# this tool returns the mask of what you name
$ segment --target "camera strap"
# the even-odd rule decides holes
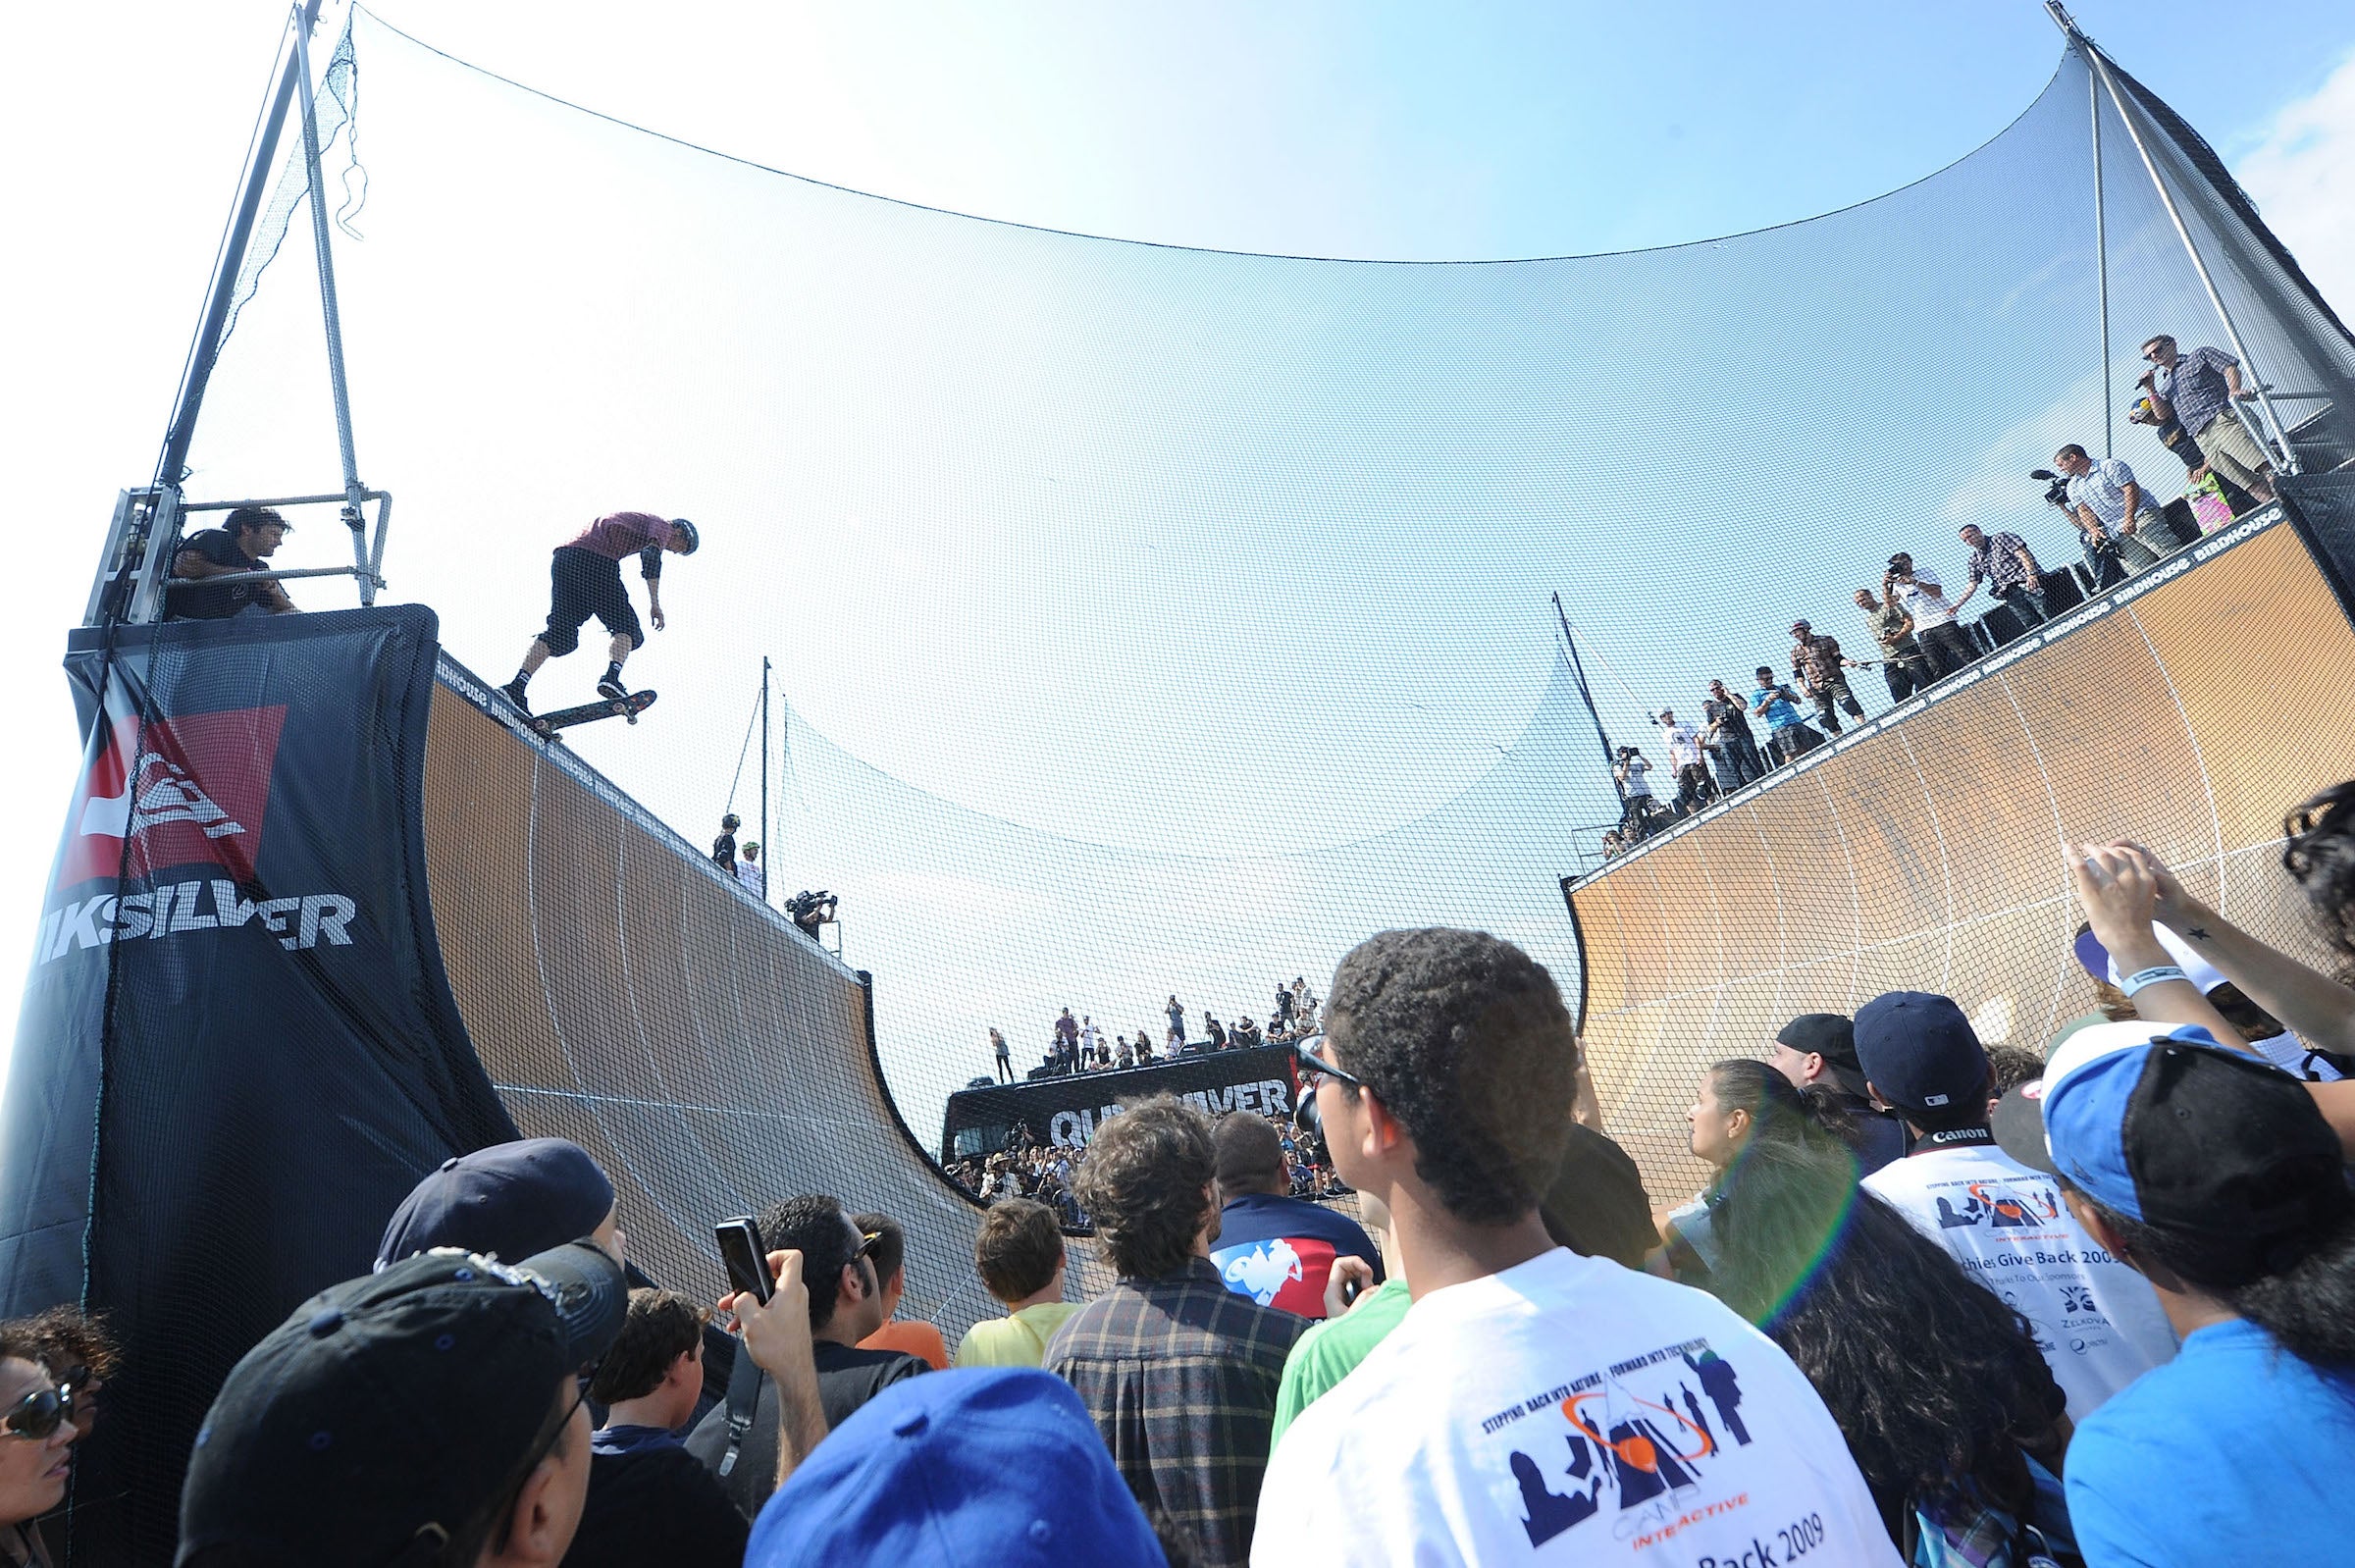
[[[738,1339],[726,1396],[727,1446],[715,1473],[723,1483],[730,1477],[738,1461],[745,1440],[753,1427],[759,1389],[764,1374],[755,1362],[746,1345]]]

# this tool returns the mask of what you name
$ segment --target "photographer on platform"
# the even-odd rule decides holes
[[[1890,556],[1883,582],[1882,596],[1900,605],[1910,619],[1915,641],[1927,663],[1932,682],[1954,674],[1977,660],[1977,653],[1957,623],[1960,604],[1945,598],[1941,581],[1931,570],[1916,567],[1910,553],[1902,551]]]
[[[1851,716],[1862,720],[1865,712],[1850,689],[1844,669],[1858,666],[1856,661],[1845,656],[1836,638],[1814,633],[1809,622],[1802,618],[1791,627],[1794,644],[1791,666],[1794,675],[1801,678],[1819,714],[1824,728],[1834,735],[1842,732],[1836,709],[1844,707]]]
[[[1882,651],[1884,678],[1893,704],[1902,703],[1916,691],[1927,687],[1934,678],[1929,662],[1913,636],[1913,620],[1894,599],[1877,600],[1869,589],[1858,588],[1855,600]]]
[[[2160,554],[2139,536],[2139,529],[2156,515],[2129,465],[2113,457],[2096,463],[2083,446],[2073,444],[2061,447],[2054,458],[2063,492],[2059,503],[2079,529],[2085,560],[2098,592],[2116,586],[2127,576],[2157,563]],[[2042,469],[2033,477],[2047,477]]]
[[[1631,843],[1648,836],[1650,826],[1647,814],[1654,803],[1652,790],[1647,777],[1653,767],[1635,746],[1622,746],[1617,749],[1617,758],[1611,773],[1624,802],[1620,826],[1623,835]]]
[[[1703,763],[1704,753],[1700,733],[1692,724],[1678,722],[1672,709],[1664,707],[1654,719],[1663,733],[1677,789],[1675,810],[1680,816],[1690,814],[1716,797],[1717,792]]]
[[[1711,680],[1703,706],[1704,727],[1700,738],[1716,770],[1721,793],[1729,793],[1763,777],[1766,767],[1748,724],[1747,707],[1720,680]]]
[[[837,898],[829,892],[822,890],[812,892],[805,890],[789,901],[787,912],[797,926],[814,942],[819,940],[819,927],[836,919]]]

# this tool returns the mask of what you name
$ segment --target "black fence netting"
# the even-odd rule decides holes
[[[433,606],[447,651],[415,802],[439,948],[392,999],[421,1008],[445,984],[496,1098],[446,1126],[441,1093],[387,1106],[386,1171],[513,1124],[579,1138],[614,1172],[636,1259],[664,1281],[716,1289],[710,1220],[811,1186],[898,1215],[911,1230],[911,1303],[954,1332],[986,1308],[969,1271],[975,1201],[933,1168],[968,1081],[1044,1065],[1064,1009],[1112,1046],[1283,1027],[1276,987],[1321,992],[1349,945],[1388,925],[1479,925],[1524,944],[1579,1003],[1605,1118],[1665,1200],[1692,1181],[1682,1113],[1707,1061],[1757,1052],[1780,1019],[1909,985],[1956,994],[1988,1041],[2030,1048],[2090,1003],[2058,859],[2067,838],[2131,832],[2268,936],[2298,941],[2273,859],[2283,807],[2355,766],[2332,682],[2354,653],[2329,535],[2268,504],[2276,479],[2345,463],[2355,362],[2346,335],[2203,142],[2138,81],[2077,47],[2019,118],[1968,157],[1881,199],[1760,233],[1639,253],[1463,264],[1350,262],[1146,246],[962,217],[819,184],[689,146],[486,75],[357,12],[337,68],[369,223],[337,256],[361,468],[401,499],[387,568],[396,598]],[[661,692],[643,721],[571,731],[574,761],[520,732],[495,693],[541,626],[550,549],[622,508],[693,518],[702,548],[670,558],[629,682]],[[190,487],[210,499],[309,490],[335,444],[326,410],[286,395],[316,365],[316,302],[288,257],[260,279],[210,386]],[[9,1117],[46,1135],[43,1179],[11,1179],[1,1242],[75,1284],[89,1153],[65,1132],[88,1069],[18,1051]],[[700,855],[731,804],[764,846],[765,889],[728,881]],[[42,937],[131,975],[84,892],[53,904]],[[1757,754],[1701,744],[1713,683],[1757,706]],[[597,641],[535,677],[540,707],[585,701],[602,665]],[[326,1025],[288,1019],[274,1046],[306,1071],[343,1060]],[[374,1018],[358,1003],[335,1026],[419,1048],[442,1025]],[[773,700],[759,799],[739,761],[755,696]],[[297,532],[282,564],[337,564],[346,540],[333,527]],[[821,946],[781,912],[820,891],[836,899]],[[1612,774],[1627,747],[1648,767],[1649,804]],[[1890,596],[1917,630],[1885,646]],[[1076,1235],[1079,1291],[1105,1275]],[[97,1226],[111,1213],[101,1123]],[[229,1201],[267,1205],[248,1168]]]

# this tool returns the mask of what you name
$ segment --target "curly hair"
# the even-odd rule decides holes
[[[664,1289],[642,1286],[629,1292],[627,1315],[616,1339],[600,1363],[589,1389],[590,1397],[607,1405],[644,1397],[658,1387],[679,1358],[698,1347],[709,1314],[686,1295]]]
[[[2291,810],[2282,822],[2285,841],[2280,860],[2284,868],[2303,888],[2329,940],[2340,956],[2342,977],[2355,967],[2355,779],[2329,787]]]
[[[1095,1224],[1097,1235],[1121,1279],[1162,1279],[1184,1269],[1217,1196],[1205,1192],[1215,1182],[1215,1155],[1211,1124],[1206,1115],[1164,1093],[1139,1101],[1098,1127],[1073,1176],[1073,1194]]]
[[[1550,974],[1515,946],[1484,932],[1435,928],[1382,932],[1353,948],[1336,968],[1328,1004],[1328,1044],[1339,1064],[1360,1079],[1415,1142],[1415,1172],[1455,1219],[1478,1225],[1503,1225],[1533,1212],[1561,1161],[1571,1121],[1579,1048],[1573,1025]]]
[[[992,1297],[1009,1304],[1022,1301],[1046,1287],[1066,1261],[1065,1247],[1055,1213],[1047,1205],[1028,1199],[1007,1198],[992,1206],[984,1216],[974,1245],[976,1271]]]
[[[851,1263],[854,1244],[849,1219],[839,1199],[822,1195],[803,1195],[772,1205],[757,1218],[763,1251],[799,1250],[803,1255],[812,1330],[822,1330],[829,1324],[839,1302],[841,1270]]]
[[[1,1326],[29,1335],[42,1346],[41,1358],[53,1374],[61,1376],[78,1366],[102,1382],[114,1378],[122,1356],[103,1314],[86,1314],[71,1304],[60,1304]]]
[[[1809,1380],[1833,1415],[1886,1518],[1900,1521],[1909,1503],[1935,1514],[1971,1507],[1974,1495],[2019,1515],[2034,1490],[2021,1448],[2059,1462],[2057,1427],[2067,1404],[2023,1319],[1895,1210],[1857,1186],[1854,1162],[1813,1141],[1754,1140],[1729,1178],[1713,1227],[1722,1254],[1706,1287],[1775,1339]]]

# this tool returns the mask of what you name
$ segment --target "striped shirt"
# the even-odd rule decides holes
[[[1043,1368],[1069,1381],[1086,1405],[1130,1490],[1148,1511],[1157,1507],[1193,1536],[1207,1564],[1246,1564],[1283,1367],[1292,1346],[1311,1323],[1228,1290],[1215,1264],[1196,1256],[1178,1273],[1153,1280],[1123,1280],[1065,1323],[1048,1344]]]

